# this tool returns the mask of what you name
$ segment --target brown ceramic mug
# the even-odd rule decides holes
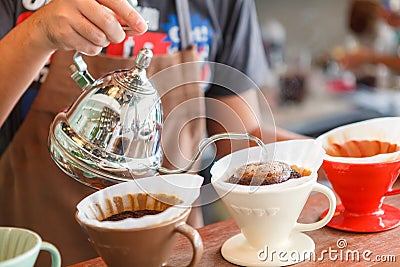
[[[164,266],[171,253],[177,238],[176,232],[182,234],[190,240],[193,250],[193,255],[189,266],[196,266],[201,258],[203,251],[203,246],[201,238],[197,231],[186,223],[188,217],[191,210],[190,206],[180,215],[171,220],[155,225],[143,228],[125,229],[116,229],[104,228],[83,223],[78,217],[76,212],[75,217],[77,221],[87,233],[91,242],[100,256],[108,266],[112,267],[125,266]]]

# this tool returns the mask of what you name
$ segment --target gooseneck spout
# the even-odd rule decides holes
[[[160,173],[167,174],[173,174],[186,172],[190,170],[201,155],[207,146],[217,141],[226,139],[231,140],[243,140],[252,141],[256,143],[261,147],[263,152],[262,157],[262,161],[266,156],[267,152],[263,142],[258,138],[254,136],[247,133],[236,133],[230,132],[232,133],[227,133],[217,134],[205,139],[201,142],[192,158],[187,165],[181,168],[175,169],[169,169],[161,166],[156,170]]]

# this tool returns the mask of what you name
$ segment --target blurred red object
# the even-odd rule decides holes
[[[348,91],[352,91],[356,90],[356,78],[354,74],[350,72],[344,72],[339,75],[332,77],[327,77],[326,80],[326,84],[329,90],[334,91],[341,91],[339,92]]]
[[[356,83],[354,82],[350,82],[341,78],[337,78],[335,79],[327,80],[326,83],[329,90],[336,91],[354,91],[356,88]]]

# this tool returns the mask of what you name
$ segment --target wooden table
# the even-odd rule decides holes
[[[324,227],[324,228],[306,233],[314,240],[316,247],[316,260],[306,261],[297,264],[294,266],[385,266],[400,266],[400,227],[377,233],[354,233],[346,232]],[[233,218],[213,224],[198,229],[204,244],[204,253],[199,266],[235,266],[222,258],[220,251],[222,244],[230,237],[241,232],[233,220]],[[317,221],[319,216],[328,206],[328,201],[321,193],[316,193],[310,196],[299,220],[301,222],[310,222]],[[190,243],[184,237],[180,236],[175,247],[174,255],[168,261],[169,266],[185,266],[189,263],[192,252]],[[100,257],[73,265],[70,267],[104,267],[106,266]],[[385,199],[385,203],[400,207],[400,197],[396,196],[390,196]],[[337,243],[340,239],[348,243],[345,248],[339,249]],[[350,251],[361,255],[359,261],[350,255]],[[375,261],[376,257],[386,258],[388,262],[384,263]],[[373,261],[367,261],[362,258],[362,253],[367,253],[367,256]],[[345,256],[340,259],[340,253]],[[331,256],[327,253],[330,249]]]

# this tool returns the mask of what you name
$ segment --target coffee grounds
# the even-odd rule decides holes
[[[235,184],[244,185],[248,185],[246,186],[253,185],[261,185],[261,186],[281,183],[290,179],[294,179],[302,177],[300,173],[293,169],[291,169],[289,177],[286,177],[286,179],[282,177],[279,179],[274,178],[267,176],[261,181],[261,179],[253,177],[254,176],[248,177],[250,176],[242,177],[236,177],[233,175],[229,178],[227,182]]]
[[[128,211],[126,211],[116,214],[115,214],[103,220],[104,221],[118,221],[123,220],[127,218],[140,218],[147,215],[155,215],[162,212],[163,211],[155,210],[149,210],[145,209],[147,210]]]

